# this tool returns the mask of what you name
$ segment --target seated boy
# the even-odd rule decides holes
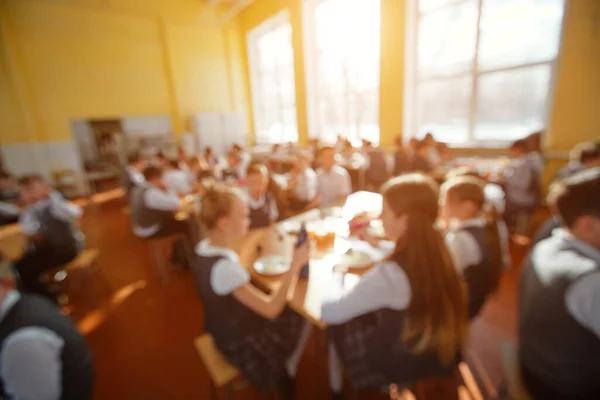
[[[570,162],[558,171],[555,179],[562,179],[582,170],[588,168],[596,167],[600,166],[600,148],[592,142],[583,142],[576,145],[570,153]]]
[[[268,226],[277,219],[279,215],[276,200],[272,194],[268,192],[269,178],[269,173],[265,165],[258,163],[253,163],[248,167],[246,177],[246,183],[248,190],[248,203],[250,211],[250,229],[261,228]]]
[[[533,212],[540,199],[540,185],[538,173],[536,168],[529,160],[527,156],[527,148],[525,140],[518,140],[513,143],[509,149],[511,160],[509,164],[502,173],[502,181],[506,195],[506,207],[504,215],[506,221],[509,227],[514,224],[518,215],[523,212],[529,213]]]
[[[417,172],[428,173],[432,171],[433,167],[429,159],[430,152],[430,148],[425,141],[417,141],[413,142],[414,148],[414,152],[411,163],[410,171]]]
[[[190,194],[192,190],[191,183],[191,178],[189,172],[185,171],[180,168],[179,161],[175,160],[169,160],[164,170],[165,170],[163,178],[165,184],[169,191],[176,193],[179,196],[184,196]]]
[[[232,183],[240,180],[244,178],[244,172],[240,156],[234,152],[229,152],[226,158],[223,163],[221,171],[221,179],[225,182],[230,182]]]
[[[344,203],[347,197],[351,192],[351,180],[348,172],[336,163],[334,148],[328,146],[320,149],[319,154],[319,162],[321,167],[317,172],[318,194],[320,198],[320,207],[330,207],[339,204]]]
[[[314,170],[310,166],[310,157],[301,151],[296,158],[296,163],[291,173],[288,196],[289,202],[289,207],[296,212],[300,212],[315,207],[318,203],[319,199],[317,195],[317,176]]]
[[[535,399],[596,399],[600,390],[600,314],[600,223],[600,168],[593,168],[576,174],[552,186],[548,201],[551,207],[560,219],[563,229],[554,229],[551,237],[538,243],[530,253],[522,272],[519,297],[519,358],[521,365],[521,376],[530,395]]]
[[[73,260],[84,246],[85,237],[74,222],[83,214],[80,207],[64,199],[59,193],[54,191],[37,175],[22,177],[19,181],[21,203],[25,207],[19,221],[22,231],[30,238],[31,242],[22,258],[16,262],[16,268],[19,273],[24,290],[46,296],[56,302],[56,293],[45,286],[40,279],[43,273]]]

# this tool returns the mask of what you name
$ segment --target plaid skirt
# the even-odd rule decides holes
[[[329,338],[340,358],[345,375],[355,389],[379,388],[394,383],[405,386],[428,377],[451,376],[454,372],[454,366],[448,367],[441,365],[436,353],[414,354],[409,346],[400,340],[403,322],[402,312],[390,310],[382,310],[364,315],[337,326],[333,326],[328,329]]]
[[[279,317],[273,321],[264,319],[261,325],[248,334],[241,332],[227,339],[215,337],[216,344],[227,360],[238,369],[254,388],[261,392],[269,390],[286,373],[285,364],[293,352],[298,342],[306,320],[287,306]]]

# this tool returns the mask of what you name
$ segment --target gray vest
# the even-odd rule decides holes
[[[137,186],[133,188],[130,197],[130,201],[131,215],[134,225],[140,228],[148,228],[156,225],[160,225],[162,217],[162,213],[160,211],[149,208],[145,203],[144,199],[146,193],[150,188],[146,186]]]
[[[600,341],[596,335],[573,318],[565,306],[565,295],[574,283],[591,273],[598,271],[600,267],[597,263],[592,269],[577,263],[575,257],[568,257],[567,253],[572,252],[589,259],[576,248],[558,237],[554,236],[539,243],[530,254],[523,270],[520,284],[519,305],[519,349],[522,366],[528,375],[535,379],[536,383],[545,387],[555,394],[559,393],[569,398],[584,398],[591,393],[598,395],[600,391]]]
[[[85,236],[77,226],[71,221],[64,221],[57,218],[52,214],[50,205],[49,203],[41,207],[36,208],[34,212],[36,218],[40,225],[39,230],[45,244],[53,248],[67,250],[77,252],[85,247]]]

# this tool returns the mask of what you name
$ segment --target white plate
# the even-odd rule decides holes
[[[290,267],[290,261],[284,257],[279,255],[271,255],[262,257],[255,261],[254,268],[256,272],[262,275],[271,276],[280,275],[288,271]]]
[[[342,255],[340,259],[340,264],[348,267],[349,268],[361,268],[366,267],[373,263],[371,256],[367,253],[362,251],[351,251]]]

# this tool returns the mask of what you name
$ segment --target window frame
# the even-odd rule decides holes
[[[290,35],[290,46],[292,57],[289,67],[292,73],[293,91],[292,101],[283,98],[280,88],[282,77],[286,72],[278,62],[274,62],[274,70],[270,73],[264,73],[260,67],[258,43],[261,37],[285,25],[289,25],[291,32],[292,28],[289,9],[285,9],[269,18],[247,32],[246,37],[246,44],[248,60],[248,68],[250,79],[250,88],[256,145],[265,144],[285,143],[290,141],[297,142],[299,137],[297,112],[294,59],[292,40]],[[276,91],[278,120],[281,124],[283,129],[278,138],[274,138],[261,134],[266,112],[271,106],[265,104],[262,81],[266,77],[275,80],[278,90]],[[295,119],[292,124],[295,128],[295,138],[289,138],[285,136],[286,121],[285,110],[294,109]]]
[[[408,0],[406,4],[407,23],[405,29],[405,79],[406,83],[404,97],[404,130],[403,141],[407,141],[414,137],[421,137],[426,133],[420,131],[417,109],[418,93],[419,84],[425,81],[442,81],[465,77],[471,77],[471,97],[469,106],[467,140],[460,143],[448,143],[449,147],[462,148],[479,148],[483,147],[500,148],[505,147],[514,140],[508,139],[475,139],[475,132],[479,81],[485,76],[500,72],[521,70],[538,66],[550,66],[550,78],[548,84],[548,96],[545,102],[542,128],[547,126],[550,119],[550,112],[554,99],[554,92],[558,60],[561,54],[563,42],[564,23],[568,1],[563,0],[563,11],[559,29],[559,41],[556,55],[552,58],[540,61],[517,64],[503,67],[492,68],[480,71],[478,59],[480,47],[482,10],[484,0],[475,0],[477,13],[475,47],[470,71],[423,78],[418,78],[418,46],[420,22],[423,14],[466,3],[470,0],[451,0],[441,5],[430,8],[423,12],[419,10],[419,0]]]
[[[307,122],[309,138],[316,138],[320,140],[328,140],[324,136],[319,108],[323,103],[342,102],[346,113],[343,117],[346,121],[344,131],[338,132],[351,141],[356,141],[361,139],[357,126],[350,121],[353,115],[351,105],[355,100],[355,94],[350,89],[349,85],[345,83],[342,93],[329,94],[320,87],[320,80],[319,73],[321,54],[325,51],[317,45],[316,12],[317,6],[330,0],[303,0],[303,20],[304,32],[303,36],[304,46],[303,51],[305,62],[304,70],[305,74]],[[378,44],[379,48],[379,57],[377,69],[377,86],[360,91],[360,96],[368,95],[376,91],[377,107],[377,119],[376,124],[378,132],[377,139],[372,142],[379,144],[381,137],[379,114],[380,107],[381,67],[381,0],[379,6],[380,40]]]

